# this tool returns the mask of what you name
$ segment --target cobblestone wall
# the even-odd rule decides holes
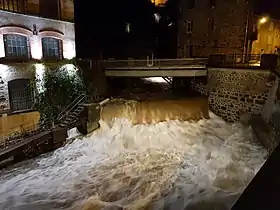
[[[192,88],[209,97],[209,106],[211,111],[224,119],[229,122],[234,122],[239,121],[240,117],[243,113],[256,114],[260,114],[263,106],[268,96],[269,88],[266,83],[270,75],[269,71],[264,70],[222,69],[216,69],[212,68],[214,69],[209,69],[208,75],[207,84],[203,84],[200,80],[194,80],[191,82]]]
[[[190,57],[190,52],[195,56],[199,56],[206,57],[210,54],[218,54],[222,53],[227,54],[229,53],[242,54],[244,49],[244,41],[248,15],[249,13],[248,31],[249,35],[253,29],[253,18],[252,13],[250,10],[250,6],[246,0],[226,0],[228,1],[220,0],[213,1],[205,0],[195,1],[194,7],[187,7],[191,1],[181,0],[179,1],[180,7],[180,13],[178,23],[178,57]],[[187,21],[192,21],[191,29],[187,30]],[[193,50],[189,50],[191,45]]]

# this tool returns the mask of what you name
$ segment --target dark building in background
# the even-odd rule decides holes
[[[116,58],[139,57],[146,55],[148,51],[152,48],[153,39],[152,34],[153,9],[154,10],[153,4],[147,0],[142,0],[132,1],[128,0],[118,1],[113,1],[109,4],[105,1],[96,1],[94,7],[92,7],[92,2],[87,3],[77,0],[75,3],[75,18],[76,46],[77,58],[87,58],[100,57],[101,54],[103,58],[108,58],[112,57]]]
[[[105,1],[94,2],[96,6],[92,7],[89,3],[77,0],[75,3],[75,19],[76,47],[77,57],[82,58],[90,58],[102,56],[105,60],[106,58],[125,59],[130,58],[141,59],[145,59],[149,56],[164,58],[176,57],[177,47],[177,13],[178,7],[177,0],[164,1],[134,0],[113,1],[109,4]]]
[[[178,57],[206,57],[212,54],[238,54],[240,55],[252,52],[251,51],[252,42],[257,38],[256,33],[255,20],[253,10],[253,5],[248,0],[226,0],[228,1],[220,0],[187,0],[189,1],[180,0],[179,6],[180,10],[178,25]]]

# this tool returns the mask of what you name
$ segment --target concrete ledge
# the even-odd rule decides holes
[[[207,69],[194,70],[192,69],[186,69],[184,70],[106,70],[105,73],[106,76],[117,77],[192,77],[203,76],[207,76]]]

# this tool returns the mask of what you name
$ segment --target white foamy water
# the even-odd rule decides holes
[[[21,163],[7,170],[1,171],[0,188],[0,210],[19,210],[84,209],[172,209],[176,210],[187,209],[229,209],[234,202],[262,165],[267,154],[264,149],[252,141],[250,128],[245,128],[238,124],[230,125],[211,113],[211,120],[201,120],[197,123],[174,121],[164,122],[151,125],[131,125],[127,120],[119,119],[110,127],[103,122],[100,130],[87,137],[80,138],[50,154],[44,155],[38,158]]]

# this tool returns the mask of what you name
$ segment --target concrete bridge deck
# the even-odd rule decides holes
[[[183,59],[169,59],[135,60],[103,60],[103,66],[105,70],[105,75],[113,77],[184,77],[207,76],[207,70],[206,66],[208,59],[206,58],[187,58]]]

